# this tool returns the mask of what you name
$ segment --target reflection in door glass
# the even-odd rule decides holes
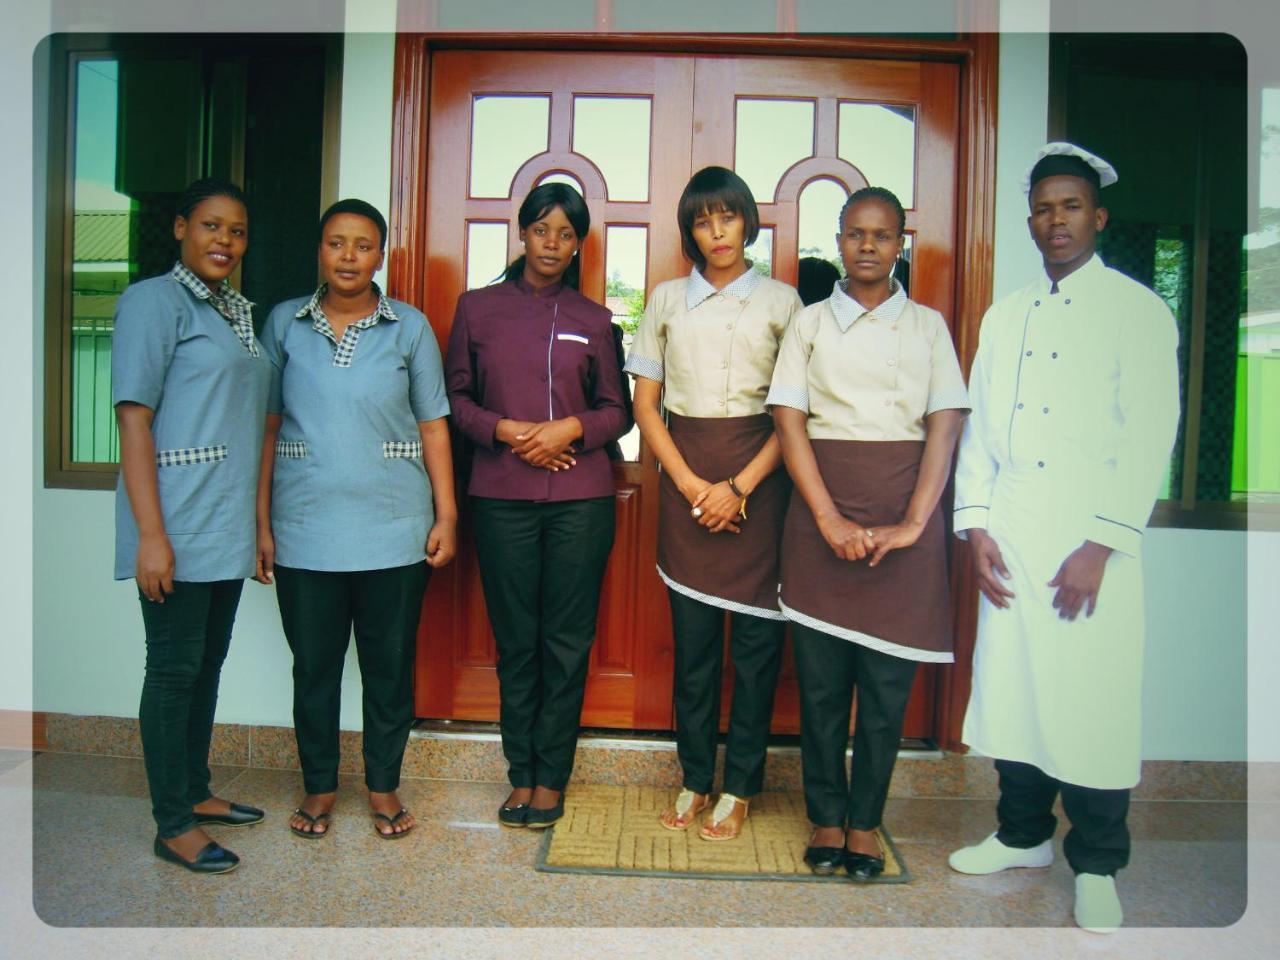
[[[72,279],[71,432],[73,461],[110,462],[118,458],[119,442],[110,397],[111,338],[115,303],[129,282],[136,277],[138,265],[131,257],[131,235],[136,234],[135,203],[117,190],[118,63],[110,60],[85,60],[78,64],[76,77],[74,219]]]
[[[905,208],[914,207],[915,140],[915,108],[911,106],[842,102],[839,109],[838,130],[838,156],[861,170],[870,185],[884,187],[896,194]]]
[[[750,261],[757,272],[766,277],[772,277],[774,272],[773,253],[774,228],[762,226],[755,242],[745,249],[746,259]]]
[[[503,198],[509,196],[512,178],[526,161],[548,149],[550,99],[545,96],[510,96],[482,95],[474,97],[471,142],[470,196],[480,198]]]
[[[600,170],[605,180],[608,200],[643,201],[648,200],[651,102],[645,97],[593,97],[579,96],[574,98],[573,150],[592,161]]]
[[[556,171],[544,175],[536,181],[535,186],[550,183],[562,183],[571,187],[580,194],[585,195],[582,185],[578,179],[572,175],[562,171]]]
[[[832,263],[843,274],[836,236],[839,231],[839,214],[849,194],[844,186],[834,180],[823,178],[814,180],[804,186],[800,194],[798,208],[798,251],[800,257],[815,257]]]
[[[504,222],[473,222],[467,224],[466,276],[468,290],[486,286],[499,279],[507,263],[508,235],[508,224]]]
[[[648,230],[645,226],[622,225],[607,225],[605,233],[606,306],[613,312],[613,320],[623,331],[624,350],[629,351],[633,335],[644,310],[647,275],[647,252]],[[630,461],[639,460],[639,431],[635,427],[619,441],[624,458]],[[628,376],[623,382],[627,390],[632,387]]]
[[[905,236],[902,256],[895,266],[893,275],[902,285],[905,292],[909,297],[912,287],[911,276],[913,241],[913,234],[909,232]]]
[[[775,100],[739,98],[736,103],[735,152],[734,169],[750,188],[758,204],[774,202],[777,185],[784,172],[794,163],[813,155],[815,102],[807,100]]]

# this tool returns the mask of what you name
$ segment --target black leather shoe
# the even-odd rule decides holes
[[[875,856],[844,850],[843,852],[844,864],[849,879],[857,881],[865,881],[872,880],[884,872],[885,861],[883,857]]]
[[[527,815],[530,809],[528,803],[523,803],[509,806],[505,805],[499,808],[498,819],[500,824],[509,827],[525,827],[527,823]]]
[[[263,810],[248,805],[232,802],[227,814],[208,814],[195,812],[194,816],[198,824],[215,824],[227,826],[244,826],[259,823],[264,819],[265,815]]]
[[[193,861],[188,861],[172,850],[157,835],[153,846],[154,854],[160,858],[184,867],[193,872],[208,874],[225,873],[235,869],[241,861],[237,855],[212,841],[204,846]]]
[[[834,874],[837,868],[843,864],[844,849],[839,847],[809,846],[805,849],[804,861],[816,875],[825,876]]]
[[[529,807],[525,816],[525,825],[532,829],[544,829],[551,826],[564,816],[564,802],[563,795],[554,807],[545,809]]]

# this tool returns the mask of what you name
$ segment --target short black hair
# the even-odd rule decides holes
[[[831,295],[835,284],[841,277],[840,270],[833,264],[826,260],[813,256],[806,256],[798,260],[798,274],[796,288],[803,304],[808,305],[824,300]]]
[[[388,229],[386,221],[382,214],[371,204],[361,199],[350,198],[336,201],[321,216],[319,224],[320,237],[323,238],[323,232],[326,224],[334,216],[346,213],[362,216],[372,221],[378,229],[380,238],[380,249],[385,250]]]
[[[848,209],[864,200],[873,199],[887,204],[896,214],[898,221],[898,236],[903,236],[905,232],[905,211],[898,197],[891,191],[886,188],[875,186],[867,186],[852,193],[841,208],[838,221],[838,234],[842,234],[844,230],[844,217]]]
[[[221,178],[208,177],[195,180],[186,187],[179,196],[175,209],[175,215],[188,220],[195,208],[204,201],[213,197],[224,196],[237,201],[248,210],[247,198],[244,193],[236,184]]]
[[[726,210],[744,218],[744,246],[750,246],[758,237],[760,226],[759,213],[756,202],[747,184],[733,171],[721,166],[709,166],[695,173],[684,188],[678,204],[677,216],[684,255],[701,269],[705,267],[705,261],[692,234],[694,221],[704,213]]]
[[[1089,198],[1096,209],[1104,206],[1100,193],[1100,177],[1088,164],[1076,157],[1045,157],[1033,168],[1030,185],[1027,195],[1029,209],[1032,209],[1032,197],[1039,182],[1053,176],[1071,176],[1081,180],[1087,185]],[[1045,160],[1076,160],[1080,166],[1055,165],[1047,169],[1043,165]]]

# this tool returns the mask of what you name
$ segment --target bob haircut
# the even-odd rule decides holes
[[[590,227],[590,214],[584,199],[575,189],[565,183],[553,182],[539,185],[530,191],[520,206],[517,217],[519,228],[523,231],[557,207],[561,209],[573,228],[579,243],[579,253]],[[561,282],[575,290],[579,289],[580,273],[580,255],[574,257],[565,271]],[[505,269],[503,279],[507,281],[518,280],[524,273],[526,258],[523,253]]]
[[[319,222],[319,238],[323,239],[324,228],[328,221],[337,215],[347,213],[364,217],[370,220],[378,230],[380,239],[380,249],[385,250],[387,234],[387,224],[382,214],[371,204],[363,200],[352,198],[337,200],[322,215]]]
[[[700,269],[705,268],[705,260],[693,236],[693,224],[698,217],[705,213],[720,211],[733,212],[744,219],[744,246],[750,246],[758,237],[760,226],[759,214],[756,202],[747,184],[733,171],[721,166],[709,166],[695,173],[684,189],[678,204],[677,217],[680,229],[682,249],[685,256]]]

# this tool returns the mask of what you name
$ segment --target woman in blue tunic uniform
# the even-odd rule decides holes
[[[254,336],[249,303],[226,282],[246,250],[248,226],[244,195],[234,184],[207,178],[191,184],[180,198],[174,229],[181,257],[170,273],[130,286],[117,304],[112,345],[112,392],[120,433],[121,469],[116,498],[116,579],[136,577],[146,636],[146,669],[138,718],[157,831],[155,854],[197,872],[220,873],[234,869],[239,858],[213,841],[200,824],[242,825],[262,820],[262,811],[211,796],[208,754],[221,666],[226,654],[244,578],[253,574],[255,534],[253,492],[261,449],[262,423],[270,372]]]
[[[323,282],[314,295],[284,302],[272,310],[262,338],[273,369],[258,497],[259,581],[275,580],[284,631],[294,657],[294,719],[306,795],[289,822],[294,833],[310,840],[326,835],[336,794],[339,759],[339,696],[345,654],[354,625],[363,691],[363,758],[375,831],[383,839],[401,838],[415,823],[397,797],[402,759],[413,718],[413,668],[418,623],[430,567],[444,566],[455,554],[456,517],[446,400],[438,344],[425,316],[410,305],[387,298],[372,280],[383,261],[387,224],[378,210],[362,200],[341,200],[321,216],[319,262]]]

